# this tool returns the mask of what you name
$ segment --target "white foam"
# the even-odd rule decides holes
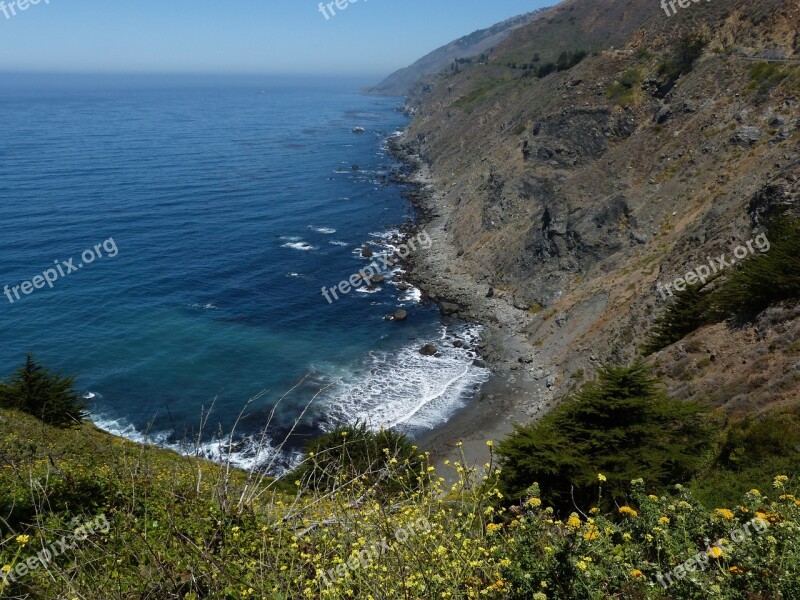
[[[324,234],[328,235],[336,233],[336,229],[324,227],[322,227],[308,226],[309,229],[318,233]]]
[[[99,428],[113,435],[138,443],[155,445],[166,448],[187,456],[195,456],[223,464],[230,464],[241,469],[252,470],[265,467],[271,464],[268,472],[271,476],[278,477],[286,473],[296,466],[302,458],[302,453],[279,450],[269,436],[244,436],[232,442],[230,436],[199,443],[179,443],[169,442],[171,434],[165,431],[157,432],[142,432],[122,419],[111,419],[92,415],[92,421]]]
[[[303,251],[310,251],[316,249],[311,245],[304,241],[300,242],[289,242],[282,245],[282,247],[287,248]]]
[[[438,340],[418,340],[396,353],[373,352],[361,367],[351,374],[344,375],[336,384],[326,404],[331,426],[343,422],[363,421],[373,428],[388,427],[410,432],[431,429],[442,424],[472,396],[476,388],[487,381],[490,375],[490,369],[474,366],[475,353],[467,348],[454,348],[453,339],[467,339],[467,347],[476,344],[482,328],[474,325],[459,325],[451,332],[443,326]],[[434,342],[440,351],[440,357],[425,357],[418,351],[423,344]]]
[[[336,240],[330,241],[329,240],[329,244],[337,246],[346,247],[347,247],[351,245],[346,242]]]
[[[203,304],[196,303],[191,305],[190,304],[190,308],[194,310],[218,310],[217,306],[211,303]]]
[[[422,291],[417,288],[412,286],[407,290],[404,291],[400,297],[400,302],[407,302],[415,304],[419,304],[422,299]]]

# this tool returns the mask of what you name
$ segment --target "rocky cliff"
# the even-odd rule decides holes
[[[586,379],[601,361],[632,361],[668,297],[656,288],[733,249],[761,233],[763,217],[779,208],[798,210],[800,171],[800,6],[796,0],[766,0],[756,3],[732,0],[692,3],[670,15],[653,0],[567,0],[516,31],[494,49],[487,64],[474,64],[430,78],[408,102],[416,118],[397,146],[405,157],[422,165],[419,177],[433,186],[421,203],[436,250],[417,260],[416,273],[432,297],[458,303],[462,315],[487,322],[485,355],[512,389],[505,397],[504,420],[526,421]],[[800,400],[797,308],[782,306],[742,326],[719,325],[703,329],[654,356],[675,397],[705,397],[732,410],[758,410]]]

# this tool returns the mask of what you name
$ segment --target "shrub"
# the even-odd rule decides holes
[[[800,218],[776,217],[768,225],[769,251],[752,256],[740,264],[739,268],[732,272],[717,294],[719,306],[728,317],[749,318],[759,313],[775,302],[800,299]]]
[[[691,485],[695,495],[708,506],[722,505],[734,501],[753,487],[767,489],[771,486],[771,474],[795,471],[800,454],[800,413],[795,409],[787,412],[746,418],[731,424],[724,433],[717,456],[708,468],[703,470]]]
[[[708,42],[701,34],[689,34],[681,38],[671,57],[660,64],[657,70],[657,74],[665,79],[667,83],[670,87],[683,75],[690,73],[693,69],[696,61],[702,54]]]
[[[417,487],[422,462],[416,448],[406,436],[393,430],[370,431],[364,423],[358,423],[352,426],[339,426],[334,430],[315,439],[307,447],[308,457],[293,473],[293,479],[301,481],[301,487],[317,490],[334,490],[360,478],[364,485],[373,487],[382,493],[393,494]]]
[[[550,598],[577,600],[594,600],[609,598],[644,600],[672,599],[759,600],[800,597],[800,546],[796,532],[800,505],[795,499],[797,484],[785,476],[778,476],[768,487],[738,496],[736,504],[705,508],[685,489],[679,486],[671,495],[645,495],[645,483],[638,479],[630,484],[631,506],[616,507],[609,515],[592,509],[591,516],[574,513],[564,521],[554,520],[551,510],[536,496],[531,496],[519,510],[518,520],[509,524],[508,545],[501,553],[510,557],[503,573],[509,593],[506,597],[515,600],[546,600]],[[774,497],[767,498],[767,490],[774,490]]]
[[[676,291],[674,299],[667,307],[663,315],[657,318],[649,337],[642,350],[645,356],[649,355],[675,343],[700,327],[713,321],[711,305],[711,296],[703,284],[695,284],[686,287],[684,291]]]
[[[22,411],[35,417],[48,424],[62,427],[79,423],[86,417],[85,411],[87,404],[74,389],[74,377],[62,377],[56,374],[52,374],[28,355],[25,364],[12,376],[7,384],[0,387],[0,407]]]
[[[772,217],[768,225],[769,250],[751,256],[739,263],[736,269],[722,273],[719,285],[709,292],[708,285],[688,286],[685,291],[676,293],[674,301],[668,306],[664,314],[656,320],[650,335],[642,350],[643,354],[647,355],[662,349],[680,340],[703,325],[721,322],[727,319],[749,320],[771,305],[783,301],[800,299],[800,219],[784,216]]]
[[[599,370],[597,379],[583,386],[580,391],[537,423],[527,427],[517,427],[516,432],[500,444],[498,450],[502,460],[501,491],[513,501],[522,498],[530,485],[536,482],[541,486],[543,500],[563,510],[572,506],[572,501],[585,504],[593,500],[599,473],[607,477],[610,496],[604,499],[604,506],[612,506],[614,495],[622,495],[632,479],[643,476],[658,490],[672,482],[687,482],[702,465],[710,429],[698,404],[671,401],[642,362],[629,367],[604,367]]]
[[[606,89],[606,94],[613,104],[622,105],[631,103],[635,98],[637,88],[641,83],[642,79],[641,72],[637,69],[629,69]]]
[[[775,88],[785,82],[789,82],[796,87],[800,81],[800,77],[797,70],[792,65],[783,65],[778,63],[760,62],[751,66],[750,73],[751,82],[749,88],[754,90],[762,96],[767,94]]]

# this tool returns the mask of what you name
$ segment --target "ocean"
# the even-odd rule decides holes
[[[291,78],[162,79],[0,76],[0,286],[10,286],[0,300],[0,375],[15,371],[29,352],[53,371],[77,375],[76,386],[90,401],[91,419],[101,428],[118,435],[278,473],[292,465],[308,439],[343,422],[364,421],[374,428],[395,427],[413,436],[442,424],[470,399],[489,372],[473,364],[478,326],[462,323],[443,324],[436,306],[422,304],[419,291],[400,285],[397,268],[375,290],[358,289],[329,304],[320,291],[349,278],[372,261],[361,256],[365,243],[378,255],[394,251],[398,229],[415,217],[403,186],[390,178],[397,165],[387,150],[387,140],[407,126],[400,99],[358,95],[358,81]],[[35,289],[17,287],[50,269],[60,270],[57,280]],[[430,342],[441,348],[441,357],[422,357],[418,348]],[[406,322],[389,322],[383,317],[401,307],[409,312]],[[468,341],[466,349],[452,346],[455,338]]]

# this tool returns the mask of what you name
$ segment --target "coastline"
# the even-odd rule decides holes
[[[437,182],[429,166],[405,144],[405,133],[392,139],[389,146],[391,152],[405,167],[401,180],[414,188],[408,195],[418,215],[409,236],[425,230],[432,239],[432,246],[423,253],[415,253],[409,257],[406,279],[420,290],[426,300],[439,303],[444,323],[453,318],[477,323],[484,327],[480,343],[476,350],[482,362],[491,369],[492,375],[468,405],[458,411],[444,424],[420,436],[417,440],[418,445],[431,453],[432,460],[438,468],[447,460],[459,460],[462,451],[467,466],[482,465],[491,461],[492,451],[486,442],[501,440],[513,432],[515,425],[527,423],[544,414],[553,400],[554,375],[542,368],[537,349],[531,345],[528,334],[534,323],[534,314],[516,307],[504,295],[491,293],[489,286],[475,281],[459,257],[446,228],[446,216],[450,208],[437,188]]]

